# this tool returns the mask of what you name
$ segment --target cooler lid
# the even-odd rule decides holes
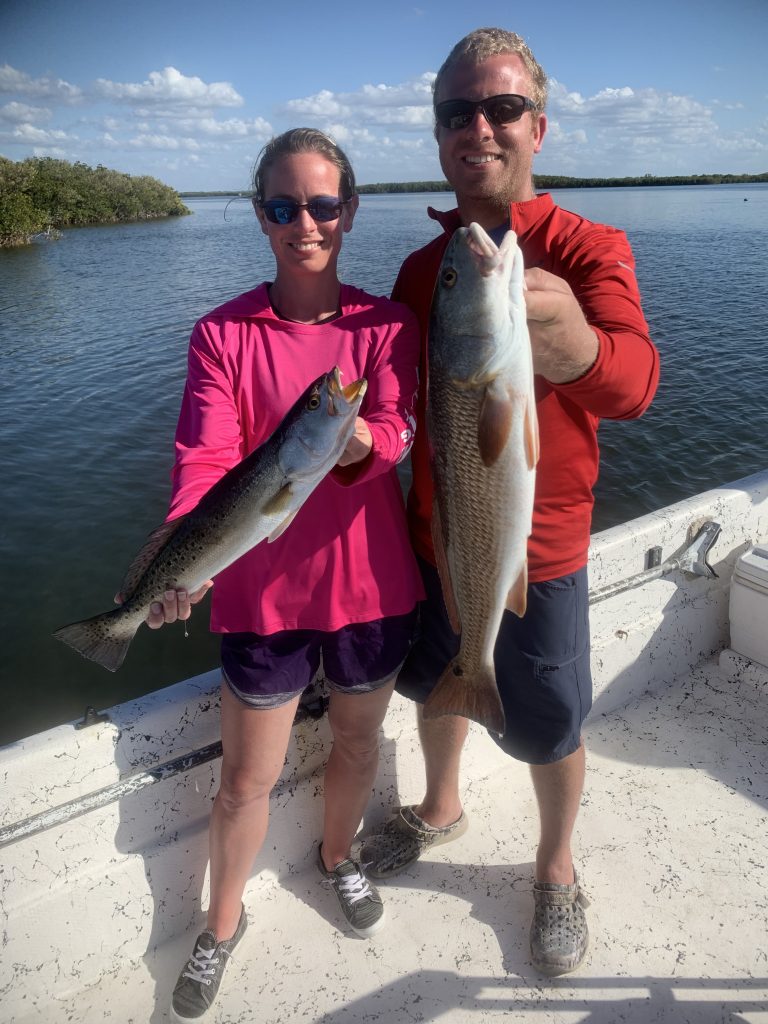
[[[760,546],[754,546],[743,554],[737,561],[734,571],[734,576],[744,578],[768,587],[768,547]]]

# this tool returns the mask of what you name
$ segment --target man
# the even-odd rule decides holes
[[[495,648],[496,674],[508,725],[498,743],[510,756],[529,763],[540,816],[531,940],[533,965],[550,976],[576,969],[584,958],[589,940],[584,905],[571,855],[571,839],[583,789],[585,757],[580,728],[592,704],[586,570],[594,486],[598,468],[597,426],[600,418],[630,419],[641,415],[652,399],[658,382],[658,357],[641,310],[631,250],[623,233],[559,209],[548,195],[535,195],[531,168],[545,136],[547,77],[520,36],[498,29],[478,29],[461,40],[449,54],[434,83],[435,131],[442,169],[457,195],[458,209],[446,214],[429,211],[445,232],[404,261],[392,297],[409,304],[418,315],[425,340],[432,292],[442,255],[456,227],[478,222],[498,244],[509,227],[516,231],[526,264],[526,307],[533,353],[541,448],[528,559],[528,611],[522,619],[506,610]],[[377,878],[396,873],[433,846],[456,839],[468,828],[459,794],[460,756],[469,723],[452,715],[425,721],[419,706],[419,730],[425,759],[427,788],[421,804],[403,808],[363,845],[362,858]],[[399,676],[397,690],[422,704],[459,647],[445,614],[430,536],[432,494],[425,420],[426,348],[423,344],[419,426],[412,454],[413,482],[408,502],[411,536],[421,564],[427,595],[421,607],[422,634]]]

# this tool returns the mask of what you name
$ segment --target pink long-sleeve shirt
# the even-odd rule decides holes
[[[338,364],[346,383],[365,376],[369,385],[359,413],[367,422],[373,439],[372,451],[363,462],[331,472],[307,500],[288,529],[272,543],[262,542],[218,575],[212,592],[211,631],[269,634],[286,629],[336,630],[350,623],[408,613],[423,594],[409,539],[400,487],[394,467],[409,452],[415,427],[414,407],[418,384],[419,330],[415,317],[405,306],[346,285],[341,288],[341,316],[327,324],[305,325],[280,319],[270,306],[266,283],[212,310],[195,325],[190,342],[187,379],[176,436],[176,455],[168,520],[188,512],[224,473],[269,437],[293,403],[312,381]]]

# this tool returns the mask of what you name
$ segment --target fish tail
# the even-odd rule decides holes
[[[113,672],[121,666],[134,635],[138,626],[119,608],[94,617],[64,626],[54,632],[53,636],[69,646],[86,658],[94,661]]]
[[[493,667],[481,668],[472,678],[463,674],[458,658],[453,660],[443,673],[436,686],[425,702],[423,712],[425,719],[437,718],[443,715],[454,715],[470,719],[499,735],[503,735],[505,728],[505,715],[496,684]]]

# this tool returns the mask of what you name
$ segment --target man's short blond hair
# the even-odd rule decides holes
[[[546,74],[523,39],[515,33],[503,29],[490,27],[476,29],[460,40],[453,48],[439,70],[433,85],[433,104],[436,99],[444,76],[455,66],[461,63],[479,64],[494,56],[506,54],[516,54],[522,61],[532,81],[532,86],[530,98],[536,106],[536,113],[543,112],[547,103],[548,83]]]

